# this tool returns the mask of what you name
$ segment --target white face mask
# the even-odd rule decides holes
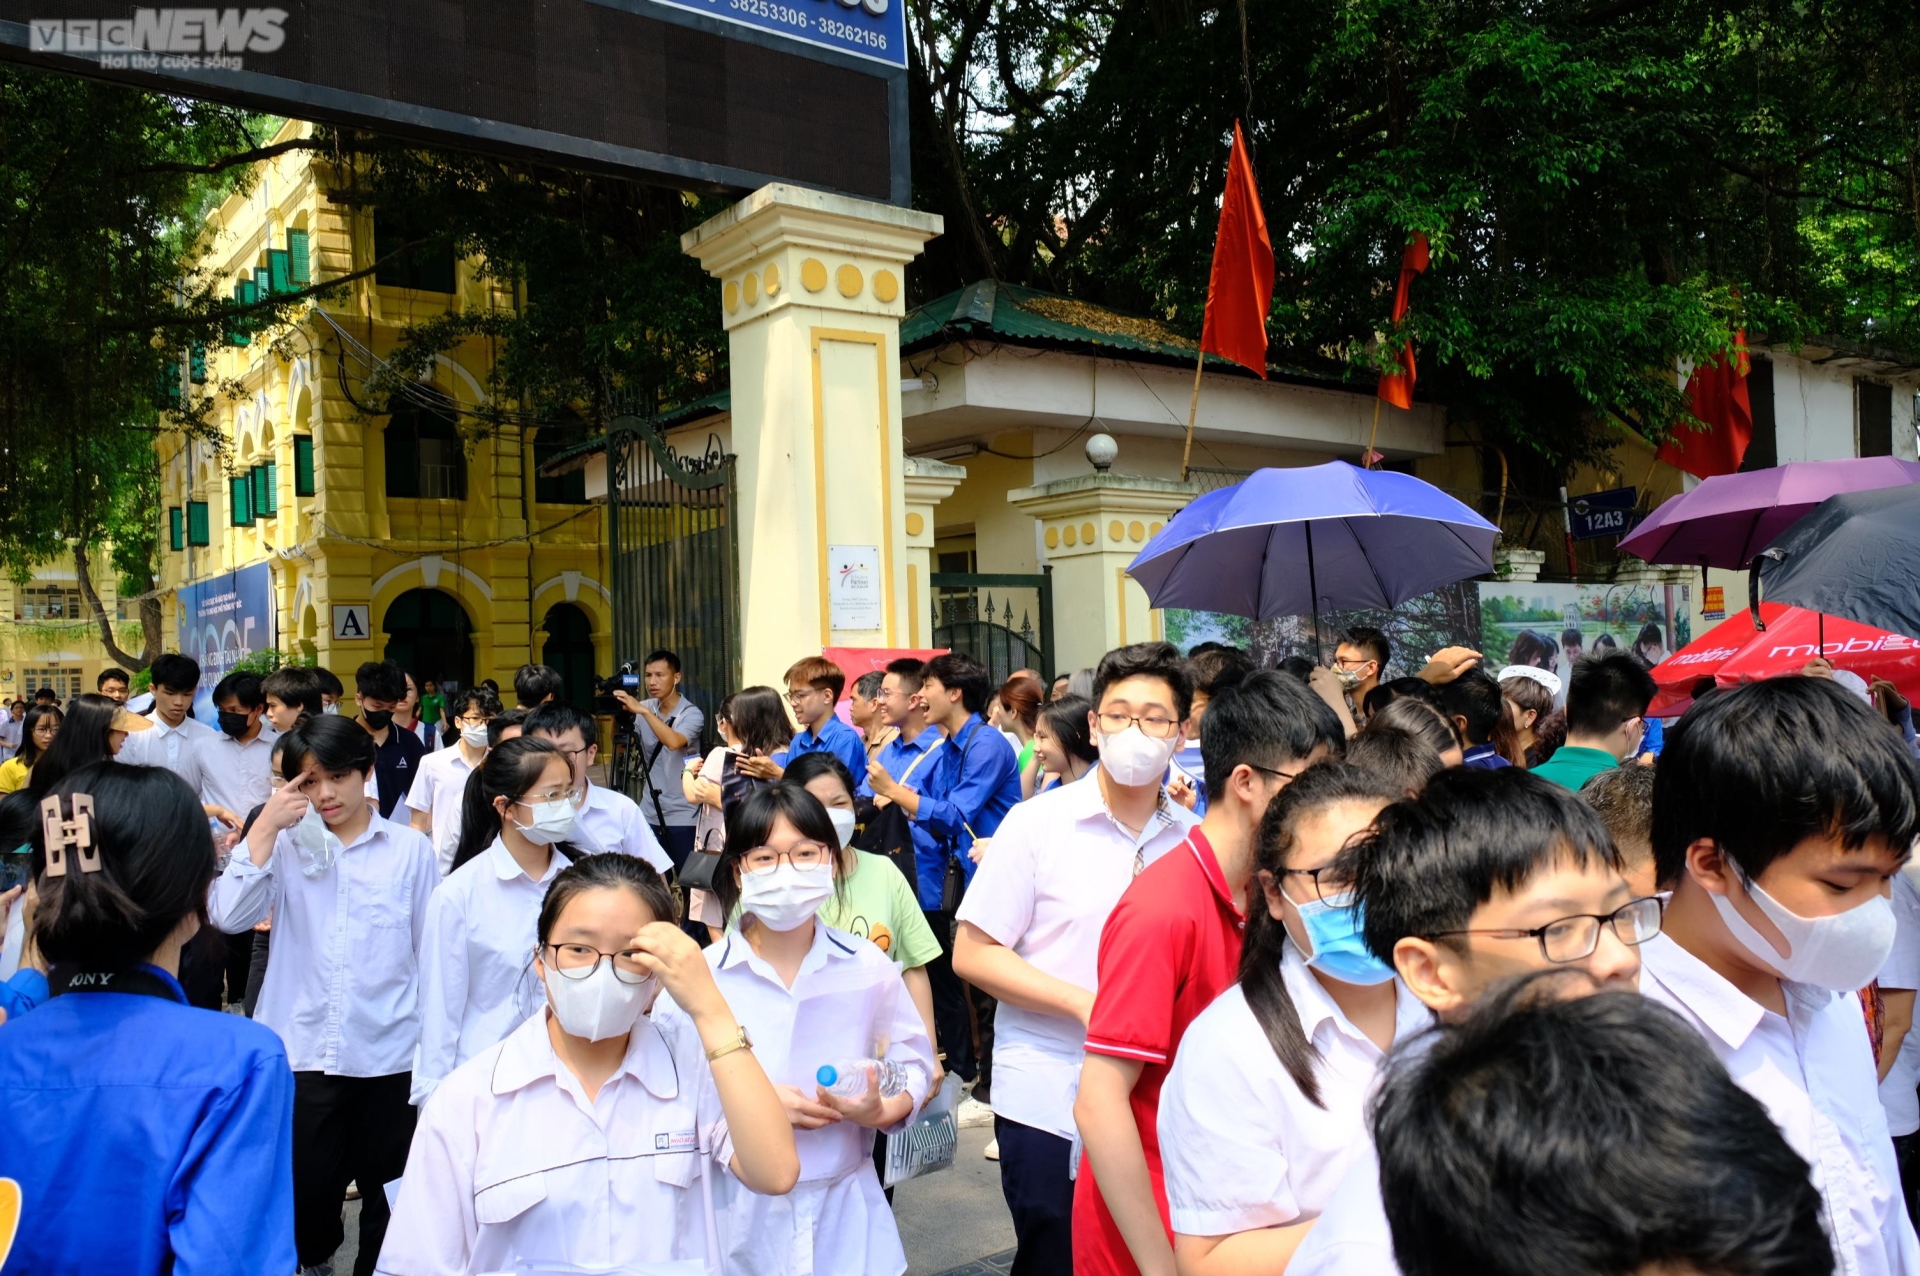
[[[462,742],[471,748],[478,750],[484,750],[488,747],[489,729],[485,724],[477,726],[463,726],[460,733]]]
[[[1745,918],[1724,895],[1707,893],[1735,939],[1755,958],[1784,979],[1840,992],[1854,992],[1876,979],[1895,942],[1896,924],[1889,899],[1878,895],[1842,914],[1806,919],[1780,905],[1727,858],[1728,867],[1763,913],[1778,927],[1790,950],[1784,955]]]
[[[323,705],[322,715],[336,715],[340,712],[338,702],[334,702]]]
[[[751,913],[772,930],[784,932],[795,929],[807,921],[833,892],[833,877],[826,866],[803,871],[783,861],[770,874],[743,873],[741,906],[743,913]]]
[[[575,828],[575,813],[572,804],[564,798],[548,802],[514,804],[533,811],[532,824],[522,824],[516,820],[513,824],[529,841],[537,845],[547,845],[566,840]]]
[[[568,979],[551,968],[547,972],[545,982],[553,1011],[563,1030],[570,1035],[595,1042],[626,1034],[650,1007],[658,991],[658,979],[650,976],[638,984],[627,984],[616,977],[611,960],[603,959],[599,967],[585,979]]]
[[[827,813],[833,826],[841,849],[846,848],[855,832],[857,823],[856,814],[853,810],[841,808],[827,808]]]
[[[1150,738],[1135,724],[1116,734],[1098,732],[1098,748],[1101,764],[1115,783],[1128,787],[1136,787],[1159,782],[1165,774],[1178,742],[1178,734],[1162,739]]]
[[[302,874],[310,878],[317,877],[330,870],[344,847],[339,837],[333,833],[315,807],[311,806],[293,830],[295,843],[300,855]]]

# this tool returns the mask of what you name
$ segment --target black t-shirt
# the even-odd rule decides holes
[[[387,819],[406,796],[426,750],[420,739],[410,731],[396,726],[389,726],[385,743],[376,746],[376,777],[380,815]]]

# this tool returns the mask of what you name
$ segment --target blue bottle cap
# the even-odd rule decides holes
[[[819,1085],[830,1088],[838,1081],[838,1071],[833,1065],[823,1065],[816,1071],[816,1079]]]

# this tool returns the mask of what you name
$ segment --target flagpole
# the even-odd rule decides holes
[[[1375,444],[1377,440],[1377,432],[1381,411],[1381,399],[1376,391],[1373,414],[1373,423],[1366,455],[1363,459],[1363,468],[1370,469],[1374,467]]]
[[[1190,408],[1183,450],[1181,481],[1185,482],[1189,479],[1190,468],[1189,463],[1197,413],[1197,406],[1204,366],[1205,350],[1201,348],[1198,354],[1190,404]]]

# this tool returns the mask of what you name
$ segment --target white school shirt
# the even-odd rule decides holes
[[[209,919],[219,930],[238,934],[273,916],[273,953],[253,1016],[281,1035],[292,1070],[353,1077],[385,1076],[409,1071],[418,1037],[418,956],[424,935],[428,900],[440,879],[430,845],[421,834],[372,814],[365,831],[342,849],[332,867],[317,877],[306,877],[290,830],[280,832],[267,866],[256,867],[242,845],[213,885],[208,904]]]
[[[1199,818],[1164,796],[1139,840],[1109,815],[1096,773],[1081,782],[1060,786],[1013,806],[1001,824],[956,914],[1041,971],[1096,992],[1098,945],[1107,918],[1139,871],[1181,843]],[[1076,1134],[1072,1111],[1084,1054],[1085,1030],[1076,1018],[1023,1009],[1002,1001],[996,1011],[993,1064],[995,1114],[1070,1141]]]
[[[462,825],[463,799],[467,780],[474,767],[465,760],[460,745],[423,755],[403,804],[410,810],[428,813],[431,819],[430,839],[434,845],[440,872],[444,875],[450,872]]]
[[[639,857],[664,875],[671,870],[671,862],[644,818],[637,804],[620,792],[601,785],[589,783],[584,803],[576,809],[576,828],[567,840],[586,853],[614,852]]]
[[[422,1110],[376,1270],[384,1276],[468,1276],[521,1269],[516,1264],[639,1273],[720,1274],[712,1191],[716,1170],[732,1158],[732,1146],[705,1054],[690,1021],[643,1017],[635,1024],[623,1063],[591,1101],[553,1051],[544,1009],[449,1075]]]
[[[1789,1013],[1783,1017],[1765,1009],[1664,934],[1640,946],[1642,993],[1676,1011],[1701,1033],[1736,1083],[1762,1102],[1792,1148],[1811,1163],[1814,1183],[1821,1191],[1825,1224],[1842,1276],[1909,1276],[1920,1271],[1920,1246],[1905,1208],[1885,1114],[1878,1099],[1877,1072],[1858,996],[1782,981]]]
[[[198,792],[201,803],[219,805],[244,818],[252,808],[265,802],[273,793],[271,755],[277,735],[264,723],[253,740],[243,744],[222,731],[193,739],[185,751],[178,773]]]
[[[932,1043],[895,964],[868,941],[815,922],[814,940],[791,987],[785,987],[736,926],[705,952],[725,1001],[752,1037],[754,1050],[771,1081],[815,1096],[817,1068],[836,1059],[883,1056],[904,1065],[916,1113],[926,1100],[934,1064]],[[873,1165],[874,1131],[845,1121],[814,1130],[794,1129],[800,1164],[799,1183],[789,1195],[774,1198],[752,1192],[729,1172],[716,1178],[715,1193],[726,1272],[735,1276],[898,1276],[907,1266],[896,1224]]]
[[[1895,944],[1877,980],[1883,989],[1920,989],[1920,892],[1905,871],[1893,877],[1890,900],[1896,920]],[[1920,1032],[1910,1028],[1885,1079],[1879,1084],[1879,1093],[1891,1135],[1898,1137],[1920,1132]]]
[[[1281,960],[1281,974],[1307,1040],[1319,1056],[1312,1066],[1323,1108],[1307,1100],[1276,1056],[1238,983],[1220,995],[1188,1028],[1161,1092],[1158,1121],[1172,1231],[1199,1236],[1218,1236],[1299,1222],[1319,1215],[1367,1136],[1364,1111],[1385,1053],[1351,1023],[1290,943]],[[1432,1013],[1395,978],[1395,1042],[1403,1041],[1432,1023]]]
[[[1353,1159],[1285,1269],[1286,1276],[1400,1276],[1380,1189],[1377,1153],[1370,1134],[1364,1127],[1356,1137]]]
[[[164,767],[185,779],[197,789],[188,754],[191,745],[199,740],[221,734],[188,714],[178,728],[168,726],[161,718],[157,710],[145,716],[154,724],[152,729],[130,733],[115,760],[128,764]]]
[[[420,1105],[456,1066],[503,1039],[545,1000],[532,968],[539,912],[550,881],[571,862],[556,851],[540,879],[531,878],[497,836],[490,847],[447,877],[429,900],[420,960],[420,1040],[413,1066],[411,1101]]]

